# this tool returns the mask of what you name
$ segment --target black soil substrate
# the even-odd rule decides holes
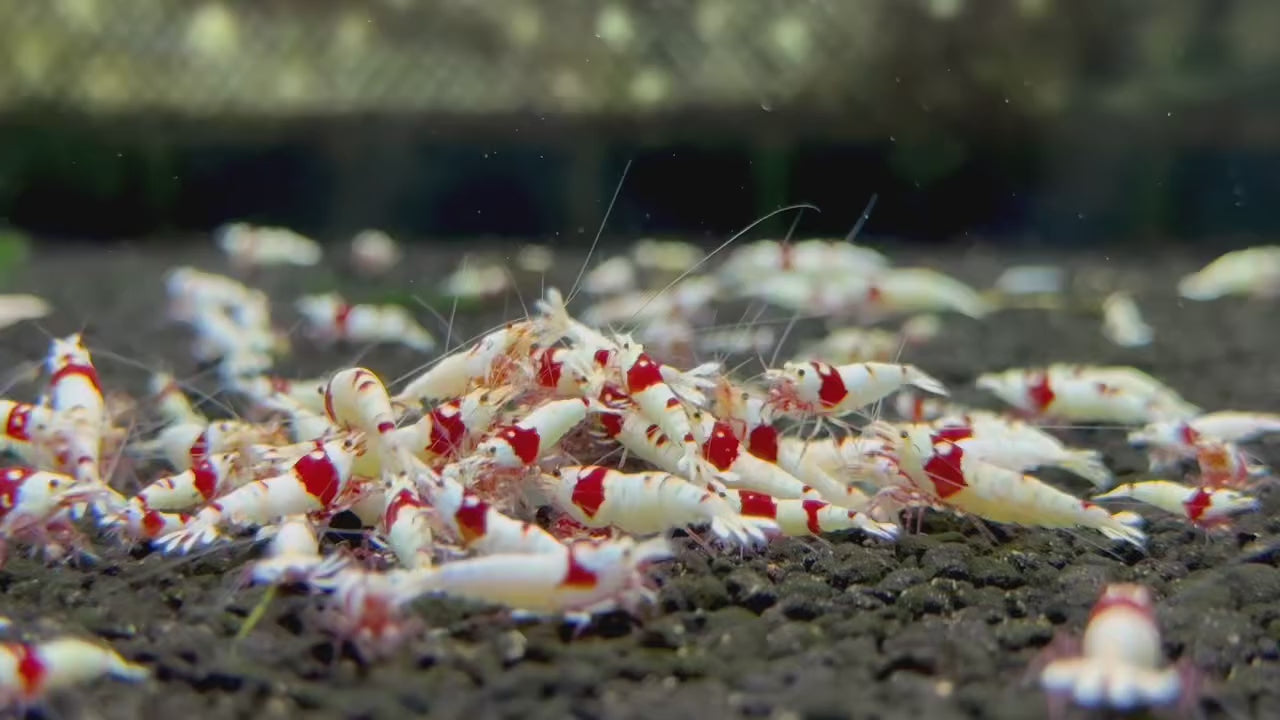
[[[140,549],[128,554],[100,542],[102,561],[96,567],[46,567],[17,553],[0,572],[0,615],[13,621],[9,636],[42,638],[64,632],[103,639],[127,656],[154,669],[155,679],[141,686],[102,682],[57,696],[44,710],[50,718],[299,717],[567,718],[1038,718],[1047,715],[1045,699],[1026,675],[1028,665],[1057,632],[1078,633],[1103,583],[1135,580],[1155,590],[1168,655],[1188,659],[1203,673],[1202,713],[1209,718],[1263,717],[1280,709],[1280,519],[1280,492],[1263,484],[1264,510],[1213,538],[1152,511],[1148,553],[1119,549],[1094,534],[998,527],[982,532],[968,519],[930,514],[922,532],[891,545],[844,536],[775,542],[762,556],[711,555],[684,540],[678,561],[663,569],[660,605],[646,618],[605,615],[577,636],[563,624],[517,622],[498,609],[432,598],[419,605],[426,629],[391,658],[363,665],[317,629],[314,597],[279,595],[253,631],[237,642],[234,637],[264,591],[238,588],[239,570],[257,551],[247,542],[178,560]],[[1152,348],[1125,351],[1104,341],[1096,314],[1085,309],[1003,311],[983,322],[947,317],[942,336],[906,357],[954,388],[959,399],[995,406],[970,388],[979,371],[1054,361],[1131,364],[1155,374],[1207,409],[1280,409],[1280,367],[1272,304],[1239,300],[1202,304],[1177,302],[1173,283],[1206,257],[1176,256],[1160,259],[1058,257],[1084,286],[1131,287],[1158,333]],[[106,388],[141,393],[150,367],[194,378],[187,332],[163,320],[163,272],[180,263],[223,272],[226,263],[209,248],[72,248],[40,253],[14,284],[49,298],[59,311],[40,326],[58,335],[85,327]],[[459,259],[453,249],[416,249],[394,278],[374,284],[356,282],[337,269],[265,270],[249,281],[271,292],[278,322],[293,322],[292,301],[298,294],[341,287],[354,299],[410,301],[411,293],[429,299],[433,283]],[[5,396],[31,399],[40,387],[23,377],[48,346],[41,328],[28,324],[1,331],[0,360],[17,381]],[[909,257],[984,286],[1015,259],[992,251],[947,252]],[[1103,450],[1118,475],[1140,477],[1145,459],[1125,445],[1123,429],[1096,428],[1065,431],[1068,440]],[[309,376],[353,362],[360,349],[318,350],[300,339],[281,372]],[[454,343],[522,310],[515,299],[481,310],[459,311]],[[390,380],[424,361],[407,350],[370,351],[359,360]],[[568,286],[579,268],[579,258],[560,260],[558,281]],[[1255,448],[1261,460],[1280,464],[1280,451],[1265,445]],[[803,323],[792,336],[811,338],[822,326]],[[1079,493],[1088,488],[1052,475]]]

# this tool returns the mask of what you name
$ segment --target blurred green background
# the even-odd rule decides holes
[[[0,217],[43,238],[105,238],[191,235],[233,219],[279,224],[335,240],[363,227],[381,227],[398,236],[454,239],[483,236],[590,238],[628,160],[633,163],[609,229],[615,232],[719,236],[782,204],[809,200],[824,210],[805,219],[806,234],[844,233],[872,193],[880,194],[872,230],[924,241],[976,235],[1070,243],[1196,239],[1275,234],[1280,222],[1270,208],[1280,188],[1280,4],[1270,0],[605,0],[0,0]]]

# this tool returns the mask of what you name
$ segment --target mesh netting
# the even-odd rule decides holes
[[[917,95],[900,101],[928,109],[978,87],[1007,96],[1018,93],[1049,109],[1061,104],[1074,79],[1115,61],[1131,70],[1160,72],[1161,43],[1174,47],[1203,29],[1204,13],[1181,12],[1197,3],[1083,4],[1033,0],[577,0],[0,0],[0,20],[8,62],[0,63],[0,109],[33,102],[52,102],[93,112],[160,110],[203,116],[431,112],[465,114],[521,112],[630,114],[698,107],[802,104],[805,108],[850,107],[850,100],[894,98],[893,89],[913,80]],[[1274,60],[1274,44],[1232,36],[1264,25],[1238,10],[1216,16],[1226,27],[1231,46]]]

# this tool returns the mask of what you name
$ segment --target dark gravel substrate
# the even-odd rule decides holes
[[[1096,535],[997,528],[994,546],[967,521],[930,515],[923,533],[891,546],[842,538],[780,541],[759,557],[713,556],[689,547],[665,573],[660,608],[639,622],[607,615],[575,639],[559,624],[518,624],[495,609],[434,600],[420,604],[429,630],[395,657],[366,667],[334,650],[312,621],[312,599],[279,596],[255,631],[237,645],[232,638],[263,591],[236,591],[236,570],[255,553],[251,547],[225,548],[184,563],[139,551],[130,556],[108,551],[96,569],[48,568],[16,556],[0,573],[0,614],[14,621],[13,633],[42,638],[59,631],[103,638],[155,671],[156,680],[138,688],[106,682],[59,697],[49,707],[49,717],[158,718],[199,717],[398,717],[623,718],[1038,718],[1047,712],[1042,694],[1023,682],[1026,665],[1057,631],[1079,631],[1103,582],[1145,582],[1157,592],[1168,653],[1191,659],[1207,676],[1206,717],[1262,717],[1280,709],[1280,552],[1243,552],[1278,537],[1280,494],[1267,485],[1264,512],[1244,519],[1234,531],[1209,539],[1172,519],[1153,519],[1149,554],[1112,550]],[[979,399],[966,388],[979,371],[1056,360],[1132,364],[1150,371],[1207,408],[1276,410],[1280,405],[1280,371],[1273,305],[1240,301],[1181,305],[1172,295],[1175,278],[1207,258],[1180,256],[1157,260],[1071,257],[1061,261],[1133,286],[1158,336],[1154,347],[1134,352],[1112,347],[1100,336],[1097,317],[1081,312],[1008,311],[986,321],[948,320],[944,335],[909,358],[954,387],[961,399]],[[162,272],[180,262],[217,270],[225,266],[211,250],[71,248],[40,252],[17,285],[49,297],[60,311],[42,325],[58,335],[88,324],[103,382],[109,389],[142,390],[147,373],[106,353],[193,375],[186,333],[162,322]],[[281,322],[293,318],[288,303],[301,291],[347,286],[357,298],[430,291],[429,281],[453,266],[453,251],[417,249],[394,281],[372,288],[330,271],[270,270],[252,281],[273,293]],[[912,258],[985,285],[1012,259],[987,250]],[[0,338],[0,367],[14,370],[43,356],[47,337],[30,325],[5,330]],[[1102,448],[1121,475],[1141,470],[1145,461],[1125,446],[1122,430],[1092,429],[1069,432],[1071,440]],[[320,353],[300,342],[285,371],[309,376],[351,361],[357,351]],[[370,352],[361,362],[392,378],[421,361],[407,351]],[[470,335],[497,318],[489,312],[460,315],[456,334]],[[7,395],[31,398],[38,387],[20,381]],[[564,285],[577,273],[576,260],[563,262]],[[1263,446],[1259,455],[1280,464],[1280,451]]]

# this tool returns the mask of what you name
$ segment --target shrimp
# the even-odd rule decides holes
[[[587,399],[552,400],[533,410],[516,423],[494,429],[493,436],[479,443],[477,452],[496,468],[520,470],[529,468],[556,446],[562,438],[585,420],[591,404]]]
[[[0,435],[0,452],[10,452],[25,463],[32,464],[36,463],[40,457],[38,438],[33,438],[32,432],[40,428],[47,428],[52,421],[53,411],[48,407],[4,399],[0,399],[0,417],[4,418],[3,435]]]
[[[1177,286],[1179,296],[1189,300],[1206,301],[1233,294],[1248,295],[1261,298],[1276,297],[1280,292],[1280,245],[1253,247],[1226,253],[1196,272],[1182,277]]]
[[[658,425],[668,437],[684,445],[684,454],[681,461],[681,472],[697,474],[702,466],[699,462],[700,450],[692,431],[691,421],[681,400],[663,378],[659,364],[650,358],[639,345],[623,336],[618,343],[620,353],[617,361],[623,372],[626,392],[644,416]]]
[[[264,525],[280,517],[326,510],[340,497],[351,478],[351,470],[357,456],[364,452],[362,441],[348,438],[316,443],[316,449],[298,459],[287,473],[252,482],[220,498],[200,511],[189,525],[181,531],[161,537],[156,543],[166,552],[186,552],[199,545],[211,544],[221,537],[218,527],[225,525]]]
[[[1106,368],[1063,365],[1052,365],[1047,368],[1030,370],[1014,369],[999,373],[989,373],[979,376],[974,385],[979,389],[986,390],[1023,412],[1036,417],[1055,418],[1073,422],[1110,422],[1129,425],[1141,425],[1160,420],[1180,420],[1200,414],[1200,410],[1152,378],[1131,368]]]
[[[324,389],[324,404],[327,418],[341,428],[359,430],[375,444],[383,470],[391,470],[395,472],[407,472],[410,458],[409,449],[395,434],[396,427],[395,414],[386,388],[373,372],[363,368],[350,368],[335,373]]]
[[[340,341],[355,343],[400,343],[419,352],[430,352],[436,345],[436,339],[415,320],[406,308],[396,305],[349,304],[337,293],[303,296],[294,304],[316,338],[327,343]]]
[[[654,600],[656,595],[645,574],[653,563],[669,559],[672,555],[669,542],[661,537],[638,543],[629,537],[607,542],[579,541],[556,553],[532,554],[499,554],[451,562],[417,574],[409,583],[409,594],[437,593],[489,603],[498,603],[529,614],[540,615],[565,614],[569,620],[585,621],[590,614],[620,608],[635,613],[641,606]]]
[[[1051,695],[1066,697],[1082,707],[1130,711],[1146,706],[1169,705],[1181,698],[1187,689],[1187,672],[1174,667],[1161,667],[1163,650],[1150,590],[1143,586],[1128,584],[1112,584],[1105,587],[1090,615],[1079,656],[1054,659],[1044,665],[1039,674],[1040,685]]]
[[[966,453],[983,461],[1012,470],[1028,471],[1041,466],[1057,467],[1073,473],[1101,488],[1109,487],[1113,478],[1097,451],[1069,449],[1053,436],[1031,425],[989,414],[980,413],[960,418],[944,419],[933,424],[935,439],[944,439],[963,447]]]
[[[859,530],[870,536],[892,542],[898,539],[901,529],[896,523],[878,522],[863,513],[843,508],[812,498],[778,500],[766,494],[744,490],[728,490],[725,494],[726,499],[744,518],[758,518],[775,522],[781,534],[787,536],[817,535],[848,530]]]
[[[409,383],[403,390],[392,398],[393,403],[400,406],[408,406],[428,400],[437,400],[465,395],[474,383],[489,385],[501,384],[516,364],[515,358],[527,357],[532,350],[535,331],[531,322],[518,322],[509,324],[484,336],[477,344],[467,350],[453,353],[442,358],[427,370]]]
[[[253,226],[247,223],[233,223],[220,227],[215,233],[215,243],[238,267],[245,268],[276,265],[294,265],[308,267],[318,264],[322,257],[322,249],[315,241],[287,228],[279,227]]]
[[[653,534],[676,528],[709,525],[712,533],[722,541],[744,546],[759,546],[767,542],[766,533],[778,529],[772,520],[749,522],[717,493],[701,488],[677,476],[661,472],[625,473],[598,466],[561,467],[557,476],[544,475],[542,481],[555,506],[581,524],[590,528],[616,527],[626,532],[641,535]]]
[[[1154,329],[1143,320],[1138,307],[1132,296],[1124,292],[1114,292],[1103,301],[1103,333],[1112,343],[1121,347],[1142,347],[1150,344],[1154,337]]]
[[[417,486],[405,473],[394,477],[384,497],[384,510],[381,520],[381,536],[402,566],[410,569],[431,566],[434,541],[431,525],[433,514],[430,505],[423,499]]]
[[[1117,499],[1134,499],[1173,514],[1186,518],[1194,525],[1204,528],[1224,525],[1233,515],[1260,510],[1261,504],[1257,499],[1232,489],[1187,486],[1164,480],[1154,480],[1121,485],[1106,493],[1094,496],[1093,501],[1107,501]]]
[[[987,463],[968,455],[962,446],[943,440],[935,442],[931,429],[922,427],[899,429],[878,422],[871,429],[886,440],[885,452],[896,464],[902,474],[915,488],[944,505],[995,522],[1050,528],[1089,527],[1114,540],[1120,540],[1142,548],[1145,543],[1145,535],[1134,526],[1141,519],[1131,514],[1111,514],[1098,505],[1074,497],[1023,473]]]
[[[173,376],[167,373],[157,372],[152,375],[149,386],[152,400],[165,425],[191,424],[200,425],[207,425],[209,420],[194,408]]]
[[[461,542],[463,547],[481,554],[523,554],[556,553],[563,550],[563,544],[536,524],[518,521],[502,513],[474,493],[464,488],[463,483],[456,477],[457,465],[446,469],[445,474],[426,481],[423,487],[441,522]]]
[[[265,526],[258,532],[256,540],[269,542],[265,557],[253,563],[248,572],[249,580],[255,584],[284,584],[307,582],[325,560],[319,551],[320,542],[312,521],[303,514],[283,518],[278,524]]]
[[[947,390],[940,382],[911,365],[880,363],[863,363],[836,367],[818,360],[804,363],[785,363],[782,369],[768,371],[767,376],[771,381],[769,403],[784,413],[801,413],[835,417],[846,415],[875,402],[903,387],[910,385],[938,395],[948,395]]]
[[[98,375],[88,351],[83,344],[81,336],[77,333],[62,339],[54,339],[46,362],[51,374],[49,396],[53,416],[47,429],[48,442],[55,454],[55,469],[72,474],[80,480],[94,484],[100,480],[99,460],[102,447],[102,440],[107,428],[106,405]]]
[[[73,687],[106,676],[129,682],[140,682],[151,676],[145,667],[129,662],[112,650],[91,642],[67,637],[36,643],[8,642],[0,643],[0,709],[16,706],[23,707],[44,699],[48,693]]]
[[[236,488],[244,477],[238,455],[221,453],[202,458],[189,469],[177,474],[159,478],[137,493],[136,498],[148,508],[163,511],[182,511],[205,503]]]

